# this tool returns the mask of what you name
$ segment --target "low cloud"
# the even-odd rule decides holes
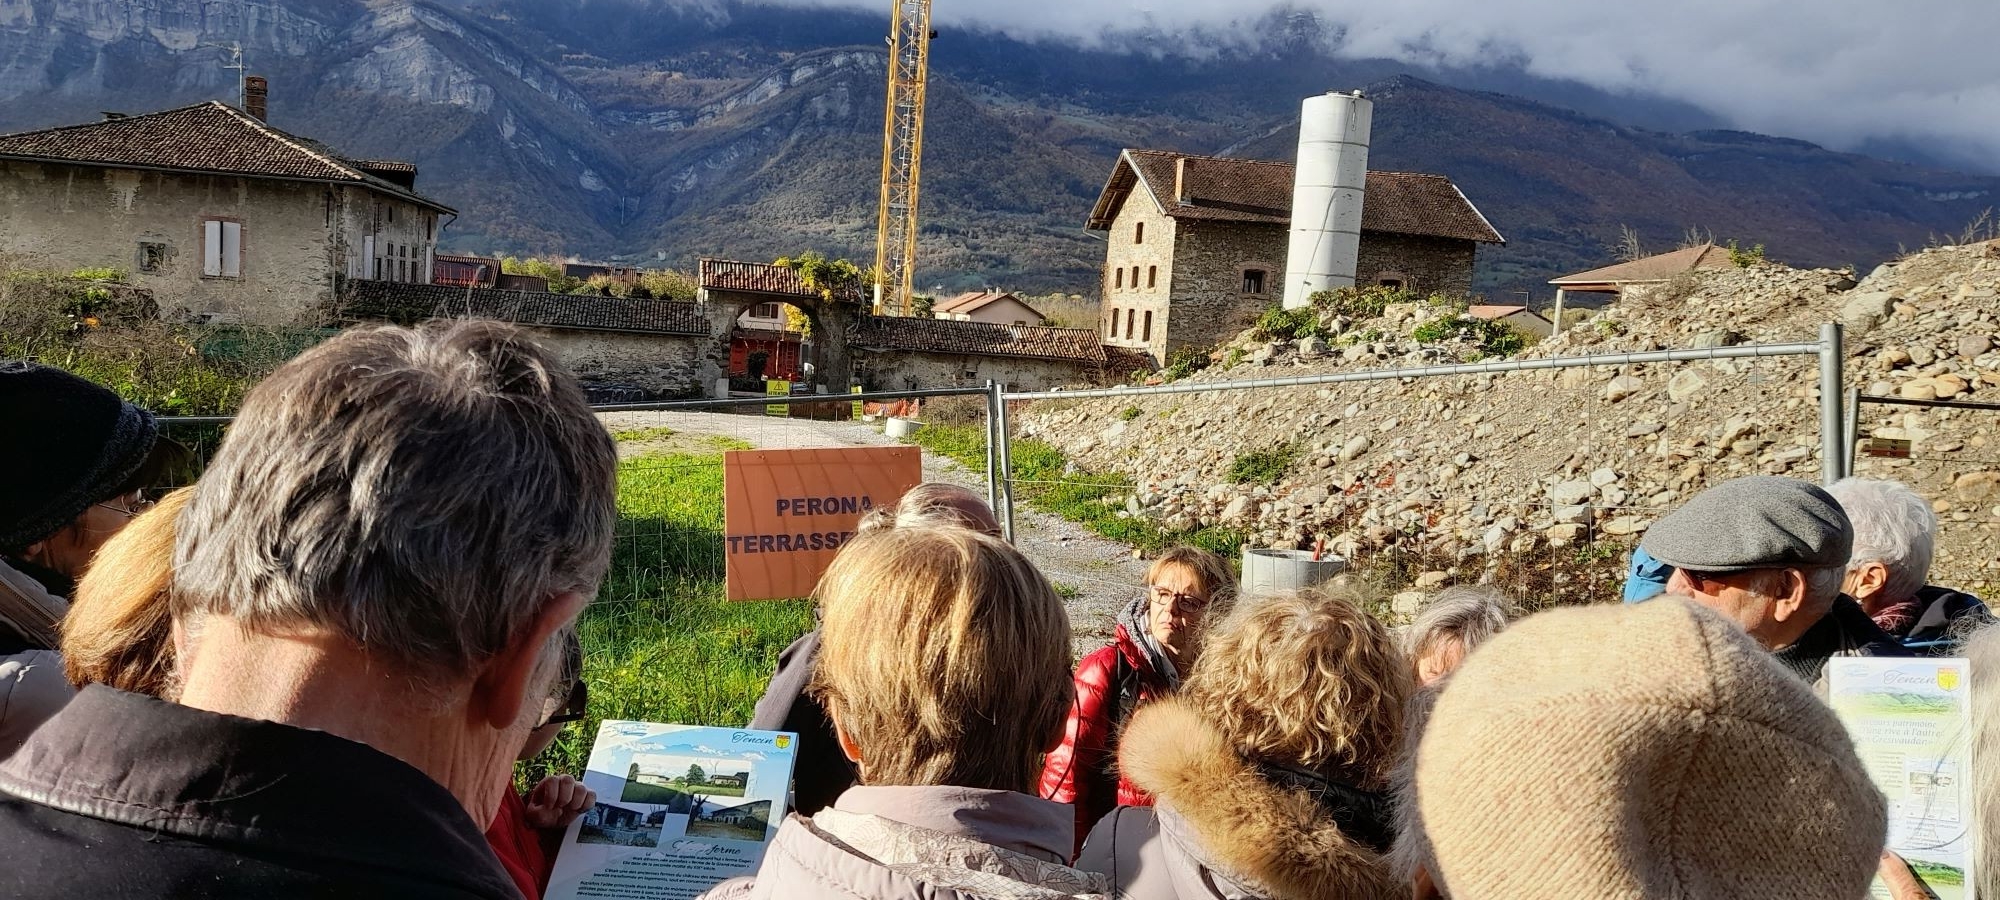
[[[1869,0],[1689,0],[1673,4],[1552,0],[1302,0],[1284,8],[1318,16],[1332,52],[1353,58],[1385,58],[1453,68],[1519,67],[1538,77],[1573,80],[1608,91],[1655,94],[1697,105],[1738,128],[1800,138],[1848,149],[1871,139],[1903,141],[1935,155],[1991,169],[2000,154],[2000,56],[1992,46],[2000,30],[2000,1],[1944,0],[1898,4]],[[990,28],[1015,37],[1129,45],[1121,36],[1143,31],[1187,41],[1247,36],[1279,6],[1234,0],[938,0],[934,12],[937,25]],[[878,9],[874,0],[777,0],[795,4]]]

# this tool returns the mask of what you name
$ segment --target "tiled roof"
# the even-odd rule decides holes
[[[939,301],[933,306],[933,313],[960,314],[967,314],[1004,299],[1011,299],[1027,308],[1037,316],[1042,316],[1040,312],[1011,292],[997,291],[979,291],[962,293],[947,300]]]
[[[851,342],[854,346],[879,350],[898,350],[954,354],[1027,357],[1064,359],[1101,365],[1106,361],[1105,350],[1094,330],[1058,328],[1042,326],[1010,326],[975,322],[904,317],[864,316]]]
[[[290,135],[222,102],[211,101],[181,108],[46,130],[0,135],[0,158],[4,158],[301,180],[358,183],[449,213],[449,207],[363,171],[362,164],[343,158],[314,141]],[[371,161],[366,165],[387,168],[387,161]]]
[[[365,280],[347,281],[338,302],[337,317],[347,320],[382,321],[407,324],[438,317],[469,317],[497,319],[518,324],[552,328],[708,336],[709,321],[696,304],[681,301],[625,299],[592,295],[541,293]]]
[[[1679,273],[1698,269],[1730,267],[1733,263],[1727,250],[1710,242],[1677,250],[1554,279],[1548,282],[1553,285],[1607,285],[1664,281]]]
[[[1295,167],[1292,163],[1191,155],[1160,151],[1125,149],[1088,222],[1090,229],[1107,229],[1122,203],[1143,189],[1149,192],[1167,214],[1176,218],[1289,225]],[[1502,237],[1447,176],[1431,174],[1370,171],[1366,176],[1362,225],[1364,231],[1452,238],[1488,243],[1505,243]]]

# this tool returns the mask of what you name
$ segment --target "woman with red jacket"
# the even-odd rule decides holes
[[[1115,738],[1134,707],[1175,690],[1198,654],[1201,624],[1235,599],[1235,584],[1226,561],[1212,552],[1186,546],[1169,549],[1148,568],[1146,593],[1118,615],[1113,640],[1080,659],[1075,676],[1076,701],[1071,710],[1062,743],[1046,757],[1040,792],[1048,799],[1072,804],[1076,810],[1076,850],[1093,825],[1117,805],[1151,805],[1151,798],[1116,772]]]

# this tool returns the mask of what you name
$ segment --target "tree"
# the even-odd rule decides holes
[[[786,329],[809,337],[812,331],[811,320],[802,310],[789,304],[783,304],[783,308]]]
[[[653,297],[658,299],[691,302],[697,298],[699,286],[697,279],[688,272],[670,269],[644,272],[640,277],[640,283]]]
[[[1646,257],[1638,232],[1629,226],[1621,225],[1621,235],[1615,259],[1620,262],[1627,262],[1636,260]]]
[[[638,782],[641,769],[637,763],[632,763],[628,769],[627,782]]]
[[[936,298],[928,295],[915,295],[912,300],[912,316],[919,318],[932,318]]]
[[[556,259],[535,257],[523,258],[510,256],[502,259],[502,273],[543,278],[547,281],[550,291],[554,293],[574,293],[585,285],[585,281],[567,276],[563,273],[563,264]]]
[[[797,272],[805,286],[820,293],[823,299],[834,300],[837,294],[844,295],[841,299],[858,299],[864,282],[862,270],[857,264],[845,259],[831,259],[816,251],[807,251],[796,257],[782,257],[774,261],[774,265]]]
[[[691,785],[696,785],[706,783],[706,774],[703,768],[697,764],[691,764],[686,777],[687,783]]]

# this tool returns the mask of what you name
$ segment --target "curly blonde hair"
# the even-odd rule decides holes
[[[1401,746],[1405,708],[1413,688],[1411,672],[1391,633],[1350,598],[1318,589],[1245,600],[1209,631],[1203,652],[1185,686],[1185,696],[1202,710],[1243,756],[1255,760],[1301,766],[1375,790],[1387,785]]]

